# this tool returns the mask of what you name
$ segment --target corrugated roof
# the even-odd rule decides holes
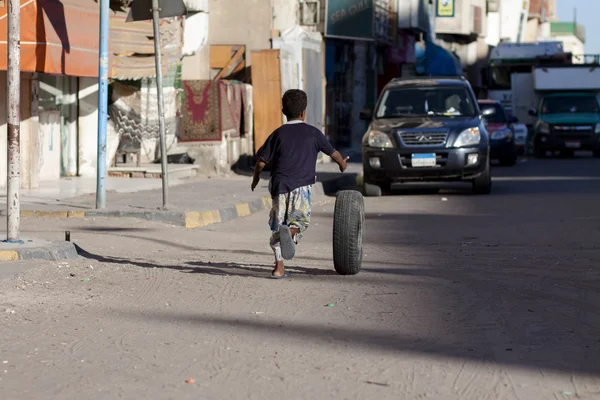
[[[63,0],[59,1],[41,0],[21,0],[21,71],[85,77],[96,77],[98,73],[99,21],[98,4],[93,0]],[[128,11],[127,7],[110,14],[109,52],[110,62],[109,78],[131,80],[156,77],[154,55],[154,36],[151,21],[125,23]],[[181,18],[161,19],[162,64],[165,74],[168,66],[180,64],[182,53],[183,27]],[[7,8],[0,7],[0,70],[6,70],[6,38]],[[127,6],[129,0],[112,0],[113,9],[117,9],[119,5]]]
[[[153,27],[151,21],[125,22],[128,12],[119,12],[111,17],[110,25],[111,47],[111,77],[115,79],[128,80],[137,80],[143,78],[156,78],[154,52],[154,38]],[[181,18],[161,19],[162,67],[165,74],[169,65],[176,65],[180,63],[183,40],[183,27]]]

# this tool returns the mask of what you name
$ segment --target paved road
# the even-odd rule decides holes
[[[0,398],[5,399],[331,399],[415,399],[472,400],[599,399],[600,389],[600,160],[580,158],[529,161],[512,168],[494,168],[494,194],[481,197],[459,190],[401,192],[395,196],[366,199],[367,221],[365,269],[355,277],[341,277],[331,273],[331,202],[315,205],[313,224],[286,281],[269,281],[270,261],[264,214],[196,231],[133,220],[46,221],[25,219],[26,234],[57,239],[67,228],[89,258],[68,263],[30,264],[24,276],[0,279]]]

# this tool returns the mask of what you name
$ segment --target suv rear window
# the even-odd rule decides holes
[[[508,123],[508,118],[503,108],[498,104],[479,104],[480,109],[485,118],[487,122],[492,123]]]
[[[412,117],[421,116],[430,116],[434,115],[443,116],[476,116],[476,109],[473,98],[465,87],[447,87],[434,86],[430,87],[400,87],[387,89],[383,93],[375,114],[376,118]]]

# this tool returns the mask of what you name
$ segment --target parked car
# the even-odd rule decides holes
[[[486,124],[486,128],[490,136],[490,158],[499,161],[501,165],[508,166],[514,166],[518,159],[518,149],[516,139],[514,124],[518,122],[517,118],[513,117],[509,117],[501,103],[494,100],[480,100],[478,103]]]
[[[536,157],[541,158],[545,157],[548,151],[553,152],[558,151],[565,156],[573,156],[575,150],[592,150],[595,157],[600,157],[600,101],[594,93],[580,92],[558,92],[544,95],[541,100],[539,110],[535,109],[529,110],[529,114],[537,119],[534,129],[534,149]]]
[[[379,196],[390,190],[393,184],[415,181],[471,181],[474,193],[487,194],[491,192],[490,151],[489,137],[472,88],[464,78],[428,78],[394,79],[383,90],[374,110],[366,109],[361,112],[361,118],[370,122],[362,143],[364,178],[364,193],[368,196]]]

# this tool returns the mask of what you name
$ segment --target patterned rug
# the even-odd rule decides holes
[[[202,141],[222,141],[220,98],[221,93],[220,86],[224,85],[221,81],[201,80],[195,80],[193,81],[183,81],[184,94],[185,98],[182,105],[182,121],[183,125],[181,130],[179,139],[181,142]]]
[[[235,137],[246,136],[246,123],[248,116],[246,112],[247,108],[246,103],[246,90],[244,84],[236,83],[227,83],[220,86],[221,96],[221,124],[222,132],[228,132],[231,137]]]

